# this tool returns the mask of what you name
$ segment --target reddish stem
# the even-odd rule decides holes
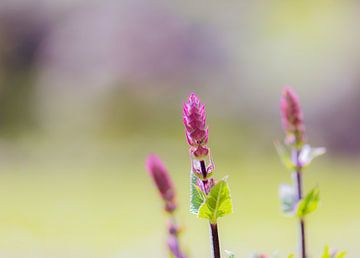
[[[294,177],[295,183],[297,190],[297,196],[299,202],[303,197],[302,173],[302,166],[299,161],[299,157],[301,150],[294,150],[293,155],[294,155],[294,159],[296,166],[295,176]],[[300,218],[299,221],[299,241],[300,257],[302,258],[306,258],[306,242],[305,229],[305,225],[304,218]]]
[[[219,238],[218,231],[217,223],[214,224],[210,223],[210,235],[212,247],[212,257],[215,258],[221,258],[220,246],[220,242]],[[200,162],[201,167],[201,171],[203,175],[204,178],[206,178],[207,174],[205,163],[204,159],[203,161],[202,159]],[[206,179],[202,181],[204,186],[204,189],[206,189],[206,185],[208,181]],[[207,194],[209,193],[204,193]]]

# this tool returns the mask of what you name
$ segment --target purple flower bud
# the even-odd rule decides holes
[[[186,257],[182,252],[180,249],[179,245],[179,241],[176,235],[169,235],[167,242],[170,253],[176,258],[186,258]]]
[[[215,168],[215,166],[212,159],[209,150],[208,156],[203,160],[194,159],[193,157],[193,153],[191,153],[191,157],[190,157],[192,165],[192,171],[195,175],[196,176],[202,180],[206,180],[207,178],[211,177],[213,172]],[[201,162],[204,162],[204,167],[202,167]]]
[[[158,156],[152,154],[148,156],[146,163],[147,170],[149,174],[153,180],[162,198],[165,202],[165,210],[171,213],[176,209],[175,192],[175,188],[173,183],[167,170]]]
[[[296,145],[297,146],[302,146],[304,142],[304,131],[303,116],[298,98],[294,91],[287,87],[285,87],[282,93],[281,102],[281,116],[282,120],[283,128],[287,135],[287,143]]]
[[[178,224],[177,226],[174,222],[170,221],[168,224],[168,233],[171,235],[176,235],[178,234],[180,230]]]
[[[198,187],[199,187],[201,191],[207,195],[209,194],[211,190],[215,185],[216,183],[214,179],[213,178],[209,178],[208,180],[203,181],[199,179],[198,178],[196,183]]]
[[[180,228],[179,227],[174,219],[175,218],[170,218],[168,225],[168,238],[167,242],[170,253],[176,258],[186,258],[186,256],[181,250],[178,236],[180,232]]]
[[[185,126],[186,132],[186,137],[188,142],[191,147],[191,152],[194,157],[201,159],[207,156],[209,151],[206,145],[208,141],[208,129],[206,125],[206,119],[205,106],[200,101],[196,94],[192,93],[189,97],[187,102],[184,103],[183,112],[183,121]]]

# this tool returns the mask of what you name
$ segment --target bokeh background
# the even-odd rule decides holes
[[[317,184],[321,187],[321,207],[307,220],[309,246],[312,257],[319,257],[325,243],[348,251],[348,258],[357,258],[359,253],[360,223],[359,189],[360,183],[360,75],[360,2],[355,0],[331,1],[326,0],[216,1],[162,0],[95,1],[73,0],[0,0],[0,257],[12,258],[96,258],[167,257],[165,242],[166,220],[159,197],[144,169],[144,159],[148,153],[157,153],[162,157],[177,185],[180,208],[178,216],[185,229],[184,244],[192,257],[209,257],[208,227],[206,222],[198,220],[188,212],[189,160],[182,122],[182,104],[191,91],[195,91],[207,105],[211,147],[216,167],[216,177],[229,176],[235,208],[234,214],[220,221],[220,232],[223,247],[245,257],[256,251],[270,253],[277,251],[282,257],[296,250],[296,221],[281,215],[277,191],[279,183],[291,181],[289,173],[282,166],[273,148],[273,140],[283,138],[279,115],[279,96],[283,85],[290,85],[298,92],[304,109],[308,139],[315,146],[327,146],[328,154],[318,160],[306,171],[305,182],[307,190]]]

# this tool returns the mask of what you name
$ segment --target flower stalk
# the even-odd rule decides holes
[[[197,177],[196,184],[197,186],[205,196],[209,195],[211,189],[215,186],[215,182],[212,177],[214,166],[210,154],[210,150],[207,146],[208,140],[208,129],[206,123],[206,116],[205,105],[200,102],[200,100],[194,92],[189,97],[183,108],[183,120],[186,131],[186,138],[190,147],[189,151],[191,163],[192,173]],[[210,227],[211,248],[212,258],[220,258],[221,254],[220,243],[218,231],[218,226],[216,221],[209,221]]]
[[[212,242],[212,257],[216,258],[220,258],[221,257],[220,250],[220,243],[219,238],[217,222],[216,224],[211,224],[210,222],[211,244]]]
[[[300,160],[300,156],[303,149],[304,144],[305,140],[305,133],[303,120],[303,116],[298,98],[294,92],[289,88],[286,87],[283,91],[281,101],[281,111],[283,128],[286,134],[285,143],[291,147],[292,158],[292,162],[294,165],[294,169],[293,176],[296,193],[297,204],[303,199],[303,186],[302,179],[303,173],[302,169],[304,164]],[[299,216],[298,220],[299,226],[299,252],[301,258],[307,258],[306,242],[305,225],[304,216]]]

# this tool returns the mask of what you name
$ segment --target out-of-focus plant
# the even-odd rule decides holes
[[[304,195],[303,190],[303,181],[304,169],[311,163],[313,159],[325,153],[325,148],[314,148],[307,144],[303,119],[303,116],[298,97],[290,88],[286,87],[282,92],[281,103],[281,115],[282,125],[286,135],[283,145],[275,141],[275,146],[281,159],[286,167],[292,172],[293,185],[284,184],[280,185],[279,193],[283,212],[287,215],[294,217],[298,220],[299,230],[299,258],[307,258],[308,256],[305,222],[305,217],[317,209],[320,195],[320,191],[318,186],[313,187],[308,193]]]
[[[153,180],[157,188],[160,195],[164,202],[164,210],[169,217],[168,222],[168,236],[167,243],[170,255],[170,257],[179,258],[186,258],[185,254],[180,247],[179,236],[180,232],[180,228],[176,221],[175,212],[177,208],[175,187],[167,170],[160,159],[160,158],[155,155],[149,155],[147,159],[146,165],[148,172],[150,176]]]

